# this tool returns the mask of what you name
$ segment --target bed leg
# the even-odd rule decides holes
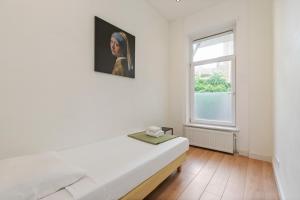
[[[182,169],[180,165],[177,169],[177,172],[180,173]]]

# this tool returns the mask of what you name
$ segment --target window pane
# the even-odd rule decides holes
[[[224,62],[219,62],[196,66],[195,65],[194,72],[195,72],[194,77],[194,113],[196,120],[208,120],[221,121],[232,122],[233,118],[232,99],[233,99],[232,92],[232,83],[231,79],[232,61],[226,61]]]
[[[224,56],[233,55],[234,53],[233,37],[233,33],[232,32],[228,32],[228,33],[223,35],[217,36],[218,37],[214,36],[213,37],[195,41],[193,43],[193,62],[195,62],[210,59]]]

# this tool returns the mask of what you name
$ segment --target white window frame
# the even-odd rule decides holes
[[[236,127],[236,50],[235,33],[234,29],[224,31],[209,36],[196,38],[197,39],[191,38],[190,41],[190,77],[189,75],[190,83],[190,123],[195,124],[211,125]],[[232,116],[233,114],[232,122],[213,120],[196,119],[194,109],[195,108],[194,101],[194,72],[195,66],[213,63],[218,62],[225,62],[227,61],[231,61],[231,83],[232,105]],[[193,43],[198,40],[200,40],[211,39],[215,37],[219,37],[225,34],[229,34],[227,33],[232,32],[234,36],[234,54],[232,55],[219,57],[200,61],[194,62],[193,61]]]

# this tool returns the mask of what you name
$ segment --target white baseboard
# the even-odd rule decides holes
[[[249,158],[260,160],[272,163],[272,157],[270,156],[260,155],[249,153]]]
[[[246,151],[239,150],[239,155],[245,156],[253,159],[260,160],[268,162],[272,163],[270,162],[272,162],[272,158],[271,156],[267,156],[261,155],[250,153]]]
[[[272,159],[272,165],[275,178],[275,180],[277,187],[279,195],[280,200],[286,200],[283,190],[280,179],[276,165],[276,163],[274,159]]]
[[[249,157],[249,155],[248,151],[238,150],[238,154],[242,156]]]

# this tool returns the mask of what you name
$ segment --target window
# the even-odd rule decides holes
[[[235,126],[235,68],[234,31],[228,31],[219,34],[192,41],[191,51],[192,50],[190,74],[191,84],[190,92],[191,96],[191,103],[190,119],[191,123],[214,125]]]

